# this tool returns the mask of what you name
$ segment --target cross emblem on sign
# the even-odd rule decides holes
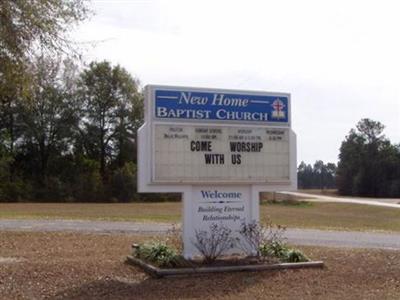
[[[273,102],[272,106],[275,110],[279,112],[282,111],[283,108],[285,107],[282,101],[278,98]]]
[[[272,106],[274,110],[272,113],[272,117],[278,119],[285,118],[285,113],[283,110],[285,106],[283,102],[278,98],[272,103],[271,107]]]

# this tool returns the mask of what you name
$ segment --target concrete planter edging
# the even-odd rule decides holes
[[[273,270],[292,269],[315,268],[323,268],[324,264],[323,261],[313,261],[309,262],[293,263],[268,264],[251,265],[231,266],[227,266],[188,268],[159,268],[147,263],[140,259],[136,258],[132,256],[128,256],[126,261],[130,264],[135,265],[140,267],[147,273],[155,278],[159,278],[168,276],[189,275],[195,275],[209,273],[235,272],[246,271],[256,271]]]

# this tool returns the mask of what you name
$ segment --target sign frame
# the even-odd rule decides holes
[[[183,255],[187,258],[191,258],[199,254],[193,246],[193,236],[198,224],[194,224],[193,220],[196,197],[195,192],[200,188],[206,186],[213,189],[229,189],[234,190],[236,185],[248,191],[249,199],[248,221],[259,221],[259,200],[261,192],[276,191],[288,191],[297,189],[297,168],[296,145],[296,135],[292,129],[291,99],[291,95],[287,93],[282,93],[255,91],[189,87],[154,85],[147,85],[144,90],[145,98],[144,124],[140,128],[137,135],[138,143],[137,151],[138,153],[138,182],[137,189],[139,193],[181,193],[183,204],[182,210],[183,233],[184,251]],[[154,159],[155,151],[154,147],[155,137],[154,133],[156,124],[167,125],[176,125],[211,126],[216,127],[273,128],[289,130],[289,180],[277,182],[271,181],[226,181],[222,180],[206,182],[158,182],[154,180]],[[275,122],[243,121],[234,121],[191,119],[171,119],[157,118],[155,114],[155,91],[158,89],[164,90],[195,91],[216,93],[237,94],[267,96],[287,97],[288,101],[288,119],[287,123]]]

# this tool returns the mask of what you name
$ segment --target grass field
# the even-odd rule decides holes
[[[165,279],[151,279],[137,268],[123,263],[130,250],[131,243],[140,241],[144,238],[125,235],[91,235],[64,233],[40,233],[0,232],[0,299],[172,299],[332,299],[400,299],[400,251],[364,250],[336,249],[316,247],[300,247],[304,252],[314,260],[323,260],[326,268],[322,269],[230,273],[192,277],[181,277]]]
[[[181,202],[160,202],[158,203],[0,203],[0,218],[4,218],[29,219],[33,218],[58,219],[80,219],[99,220],[122,221],[134,221],[173,222],[178,222],[181,217]]]
[[[307,203],[295,205],[270,204],[261,206],[260,214],[262,219],[268,215],[273,223],[283,225],[290,227],[328,229],[366,231],[400,231],[400,209],[394,208],[389,208],[363,205],[340,203]]]
[[[289,227],[371,231],[400,231],[400,209],[396,209],[363,205],[336,203],[311,203],[303,202],[298,205],[272,204],[263,204],[260,208],[261,218],[265,220],[268,216],[274,223]],[[14,218],[35,219],[39,218],[62,219],[80,219],[122,221],[180,222],[182,206],[180,202],[164,202],[160,203],[140,203],[118,204],[103,204],[87,203],[83,204],[69,203],[0,203],[0,218]]]

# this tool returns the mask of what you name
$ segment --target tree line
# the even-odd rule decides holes
[[[325,163],[321,160],[317,160],[314,165],[308,164],[302,161],[299,165],[297,170],[298,188],[301,189],[336,189],[336,172],[337,166],[333,163]]]
[[[88,18],[90,12],[86,0],[2,0],[0,4],[0,201],[130,201],[140,198],[136,192],[136,131],[143,121],[143,98],[139,81],[122,67],[106,61],[95,62],[85,65],[80,58],[79,47],[69,39],[68,34],[72,27]],[[384,126],[379,122],[363,118],[341,144],[338,165],[318,161],[312,166],[302,162],[298,168],[298,182],[300,188],[332,188],[336,185],[340,194],[382,197],[400,197],[400,145],[392,144],[383,134]],[[161,196],[152,195],[151,199],[160,199]]]
[[[381,122],[365,118],[356,123],[356,128],[351,129],[341,144],[338,165],[331,163],[324,164],[320,159],[312,166],[303,162],[298,166],[298,187],[304,189],[314,189],[337,188],[338,194],[350,196],[377,197],[386,197],[395,198],[400,197],[400,144],[393,144],[387,139],[383,133],[385,127]]]
[[[29,68],[29,83],[27,95],[21,98],[13,98],[8,101],[2,101],[0,132],[0,163],[1,171],[0,196],[2,200],[79,201],[127,201],[135,199],[136,175],[136,132],[143,119],[143,99],[138,82],[123,67],[113,66],[108,62],[93,62],[81,71],[71,61],[40,56],[31,61]]]
[[[80,57],[79,45],[71,41],[69,34],[72,28],[89,17],[91,13],[86,0],[0,0],[0,201],[36,200],[41,201],[128,201],[136,198],[136,131],[143,119],[143,101],[139,82],[120,66],[113,66],[108,62],[93,62],[82,68],[83,62]]]

